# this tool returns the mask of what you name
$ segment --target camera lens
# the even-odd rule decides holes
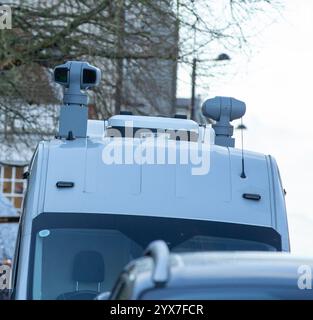
[[[86,84],[92,84],[96,83],[96,71],[91,69],[84,69],[83,72],[83,83]]]
[[[68,69],[66,68],[56,68],[54,73],[54,77],[56,82],[65,83],[67,83],[68,79]]]

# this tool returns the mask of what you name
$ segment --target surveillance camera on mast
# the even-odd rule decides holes
[[[215,140],[215,144],[228,147],[234,147],[235,141],[232,137],[233,133],[233,126],[229,123],[234,120],[239,119],[244,116],[246,111],[246,107],[245,103],[239,100],[235,99],[231,97],[223,97],[219,96],[214,98],[206,100],[202,106],[202,112],[204,116],[216,121],[216,123],[212,125],[216,135]]]
[[[96,86],[100,83],[101,77],[101,72],[99,68],[93,66],[86,62],[78,61],[69,61],[54,68],[54,81],[64,87],[64,95],[63,100],[64,106],[61,107],[59,131],[59,137],[65,137],[69,138],[78,137],[86,137],[87,130],[88,110],[87,106],[88,98],[86,90]]]

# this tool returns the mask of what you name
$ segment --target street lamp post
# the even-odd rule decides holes
[[[197,62],[200,62],[204,60],[200,60],[194,57],[192,62],[192,66],[191,85],[191,94],[190,113],[190,118],[191,120],[195,120],[196,112],[195,107],[195,103],[196,97],[195,99],[196,80]],[[214,59],[210,61],[214,61],[218,62],[222,61],[231,60],[230,56],[229,55],[225,53],[221,53]]]
[[[196,77],[196,73],[197,59],[195,58],[193,58],[192,69],[192,74],[191,79],[192,83],[191,98],[191,108],[190,117],[193,121],[195,118],[195,95]]]

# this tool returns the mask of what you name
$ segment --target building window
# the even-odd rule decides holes
[[[23,174],[26,167],[25,165],[21,166],[12,165],[8,164],[0,164],[0,192],[11,201],[12,205],[16,208],[18,213],[21,213],[22,205],[23,198],[26,187],[26,180],[23,179]]]

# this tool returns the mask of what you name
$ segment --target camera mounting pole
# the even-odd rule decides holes
[[[85,62],[75,61],[70,61],[58,66],[54,70],[54,81],[65,87],[63,101],[64,105],[61,107],[59,125],[59,137],[64,137],[70,140],[77,138],[85,138],[87,133],[88,109],[87,105],[88,101],[86,90],[99,84],[101,77],[101,73],[99,69]]]

